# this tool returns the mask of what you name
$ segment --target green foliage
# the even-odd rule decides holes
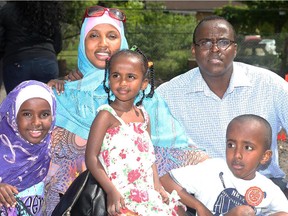
[[[288,61],[287,53],[288,41],[287,33],[288,29],[288,1],[281,0],[273,1],[268,1],[258,0],[256,1],[241,1],[242,4],[244,4],[241,8],[240,6],[234,7],[230,6],[226,6],[215,11],[216,14],[225,17],[233,25],[238,35],[249,35],[256,34],[261,35],[262,38],[270,38],[276,40],[277,52],[279,53],[279,57],[276,57],[274,62],[271,63],[271,67],[280,72],[287,68],[287,59]]]
[[[79,36],[83,17],[86,8],[93,5],[97,5],[98,1],[81,1],[76,0],[72,1],[65,1],[63,2],[65,9],[66,12],[65,16],[66,22],[62,24],[63,44],[63,49],[66,50],[77,50],[79,40]]]
[[[63,50],[58,56],[58,60],[61,61],[65,61],[66,65],[66,67],[67,71],[71,71],[76,69],[77,67],[77,55],[78,51],[76,50],[70,51],[72,50],[68,51]]]
[[[277,33],[281,33],[282,29],[287,26],[288,16],[288,1],[263,1],[260,0],[256,1],[242,1],[243,6],[238,6],[234,7],[229,5],[215,10],[216,14],[224,17],[232,23],[235,28],[237,32],[253,34],[253,33],[258,34]],[[269,28],[266,27],[269,26]]]
[[[187,71],[187,62],[189,57],[192,40],[192,33],[196,23],[194,16],[190,15],[182,15],[166,12],[162,3],[146,2],[146,4],[137,3],[137,9],[127,9],[127,16],[126,31],[127,39],[130,45],[136,45],[154,61],[155,61],[156,77],[165,81],[170,79],[176,75]]]
[[[176,51],[171,51],[166,54],[165,58],[164,58],[159,61],[155,61],[155,68],[156,78],[159,80],[158,83],[169,80],[176,76],[185,72],[188,71],[188,61],[187,61],[191,55],[190,50],[178,50]]]

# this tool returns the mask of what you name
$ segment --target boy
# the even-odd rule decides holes
[[[197,165],[193,165],[172,170],[169,174],[164,175],[161,179],[164,188],[169,192],[176,189],[183,203],[188,206],[195,209],[198,215],[288,215],[288,202],[285,196],[278,186],[277,186],[269,179],[257,172],[259,165],[264,166],[270,159],[272,155],[272,151],[270,150],[272,135],[271,127],[265,119],[259,116],[250,114],[246,114],[234,118],[228,125],[226,133],[226,161],[219,158],[209,159]]]

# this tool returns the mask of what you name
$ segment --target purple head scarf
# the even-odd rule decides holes
[[[46,176],[48,171],[50,160],[50,154],[49,154],[51,135],[55,122],[56,101],[53,93],[47,85],[38,81],[30,80],[32,81],[24,81],[16,87],[6,97],[0,105],[0,182],[9,184],[15,186],[18,190],[20,192],[42,181]],[[38,97],[44,99],[51,105],[52,121],[51,127],[48,133],[40,143],[36,144],[31,144],[20,135],[17,124],[17,113],[22,103],[29,99]]]

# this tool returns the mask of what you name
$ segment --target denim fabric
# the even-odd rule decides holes
[[[58,78],[59,72],[58,63],[56,57],[55,59],[39,58],[34,58],[28,60],[18,61],[11,64],[3,65],[3,78],[5,89],[7,93],[7,94],[15,87],[23,81],[28,80],[35,80],[40,81],[46,83],[52,79]]]

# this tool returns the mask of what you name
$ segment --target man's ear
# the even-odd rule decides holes
[[[237,52],[238,46],[236,42],[234,45],[235,46],[234,57],[235,58],[237,54]]]
[[[149,82],[148,78],[145,78],[142,83],[141,88],[141,90],[145,90],[147,87]]]
[[[260,162],[261,165],[265,165],[268,161],[269,162],[272,156],[272,151],[270,150],[266,150],[265,153],[264,153],[262,158]]]
[[[191,47],[192,56],[193,55],[195,55],[195,47],[194,42]]]

